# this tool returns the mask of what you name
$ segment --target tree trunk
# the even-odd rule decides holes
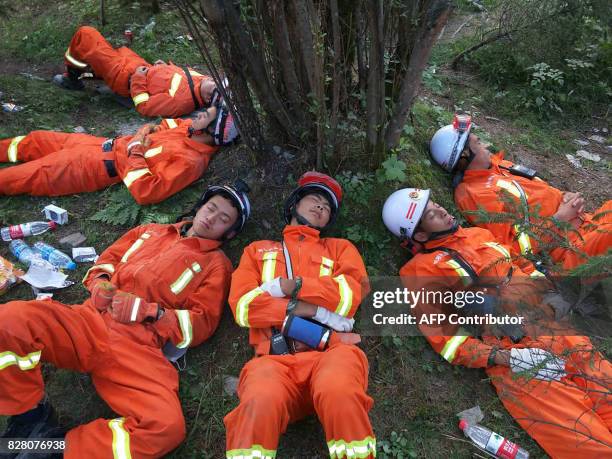
[[[367,103],[367,123],[366,136],[370,152],[374,153],[378,157],[381,153],[382,141],[381,136],[381,132],[384,122],[384,53],[383,20],[384,22],[383,0],[368,0],[368,23],[371,34],[369,60],[366,103]]]
[[[420,85],[423,71],[427,63],[431,50],[440,31],[447,21],[452,7],[449,0],[433,0],[428,8],[419,34],[414,44],[410,57],[408,68],[403,78],[398,101],[385,135],[385,145],[387,149],[392,149],[398,144],[404,126]]]

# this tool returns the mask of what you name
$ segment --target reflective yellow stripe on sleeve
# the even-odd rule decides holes
[[[197,262],[192,264],[191,268],[187,268],[171,286],[170,285],[170,290],[176,295],[180,294],[184,289],[191,281],[194,277],[194,272],[201,272],[201,267]]]
[[[147,168],[143,168],[141,169],[140,169],[129,171],[123,179],[123,181],[127,187],[128,188],[137,180],[145,175],[150,174],[151,174],[150,170]]]
[[[12,140],[9,145],[7,153],[9,162],[17,162],[18,160],[18,152],[17,147],[20,142],[26,137],[24,136],[17,136],[12,139]]]
[[[268,252],[264,253],[262,272],[262,282],[266,282],[274,279],[276,265],[276,261],[278,254],[277,250],[276,251]]]
[[[320,277],[324,276],[328,276],[332,275],[333,271],[333,269],[334,261],[325,257],[322,257],[322,261],[321,262],[319,275]]]
[[[145,240],[149,238],[150,234],[145,232],[140,236],[125,253],[121,259],[121,262],[125,263],[132,254],[141,247]]]
[[[178,125],[174,119],[170,118],[164,120],[166,121],[166,122],[169,128],[169,129],[173,129],[178,127]]]
[[[177,348],[185,348],[189,346],[193,338],[192,325],[190,317],[190,312],[187,310],[174,310],[175,314],[176,312],[183,339],[181,342],[177,344]]]
[[[145,158],[150,158],[162,153],[163,149],[163,146],[158,146],[158,147],[147,150],[144,155]]]
[[[348,442],[342,439],[336,440],[331,440],[327,442],[328,447],[331,459],[340,459],[344,458],[359,459],[376,456],[376,438],[369,436],[362,440]]]
[[[30,370],[36,367],[40,361],[41,355],[41,351],[36,351],[28,354],[24,356],[21,356],[10,351],[6,351],[4,352],[0,352],[0,371],[8,367],[13,365],[17,365],[21,371],[25,371]]]
[[[173,98],[175,94],[178,89],[182,79],[182,75],[178,73],[175,73],[172,78],[171,83],[171,85],[169,91],[169,95]]]
[[[133,97],[133,102],[135,106],[137,106],[141,103],[148,101],[150,96],[149,95],[149,94],[145,92],[146,93],[141,93]]]
[[[83,68],[87,67],[88,64],[80,61],[71,56],[69,47],[65,53],[65,58],[73,65],[79,68]]]
[[[452,267],[460,278],[463,284],[467,286],[471,284],[471,279],[469,275],[462,266],[453,259],[450,259],[446,261],[447,264]]]
[[[544,278],[547,276],[541,272],[537,270],[534,270],[530,275],[530,277],[537,278]]]
[[[250,303],[258,296],[264,293],[263,289],[256,287],[242,296],[238,301],[236,309],[236,322],[242,327],[249,327],[248,316],[248,311]]]
[[[511,256],[509,252],[506,248],[499,244],[494,242],[487,242],[483,244],[494,249],[503,255],[506,260],[511,260]]]
[[[108,425],[112,432],[113,439],[112,442],[113,459],[131,459],[130,446],[130,436],[128,431],[124,427],[125,418],[117,418],[109,421]]]
[[[442,357],[450,363],[452,363],[456,356],[456,352],[459,346],[465,342],[468,338],[468,336],[460,336],[456,335],[449,339],[444,346],[441,352]]]
[[[352,307],[353,293],[344,275],[342,274],[332,279],[338,283],[340,296],[340,301],[337,307],[335,312],[340,315],[346,317],[350,311]]]

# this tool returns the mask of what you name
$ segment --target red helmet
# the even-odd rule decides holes
[[[317,192],[322,194],[327,197],[331,209],[329,222],[324,229],[330,226],[335,222],[340,206],[342,198],[342,189],[339,183],[334,179],[328,175],[313,171],[309,171],[302,175],[298,181],[298,186],[291,194],[285,203],[284,210],[284,218],[286,223],[290,223],[292,217],[295,211],[294,208],[301,198],[308,194]]]

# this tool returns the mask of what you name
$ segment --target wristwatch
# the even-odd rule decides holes
[[[297,277],[295,280],[295,287],[292,292],[291,294],[291,298],[294,299],[298,298],[297,297],[297,295],[302,286],[302,279],[301,277]]]
[[[487,362],[487,367],[491,367],[495,365],[496,365],[495,360],[496,355],[499,350],[499,347],[495,346],[493,346],[489,355]]]
[[[291,298],[293,299],[290,299],[287,305],[286,314],[287,315],[291,314],[294,311],[298,304],[298,300],[295,298]]]

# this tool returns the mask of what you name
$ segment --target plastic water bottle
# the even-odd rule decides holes
[[[529,453],[524,449],[494,432],[478,424],[470,425],[466,420],[462,419],[459,423],[459,427],[470,440],[483,450],[492,454],[497,458],[506,459],[529,459]]]
[[[67,269],[72,270],[76,269],[76,265],[69,256],[49,245],[41,241],[37,241],[33,247],[36,252],[40,253],[40,255],[43,259],[49,261],[53,265],[59,268]]]
[[[55,229],[57,225],[54,221],[45,222],[39,221],[5,227],[1,229],[0,232],[2,240],[9,241],[16,239],[21,239],[28,236],[44,234],[47,231]]]
[[[10,242],[9,249],[14,256],[22,263],[28,266],[32,263],[33,259],[40,257],[27,243],[19,239],[17,239]]]

